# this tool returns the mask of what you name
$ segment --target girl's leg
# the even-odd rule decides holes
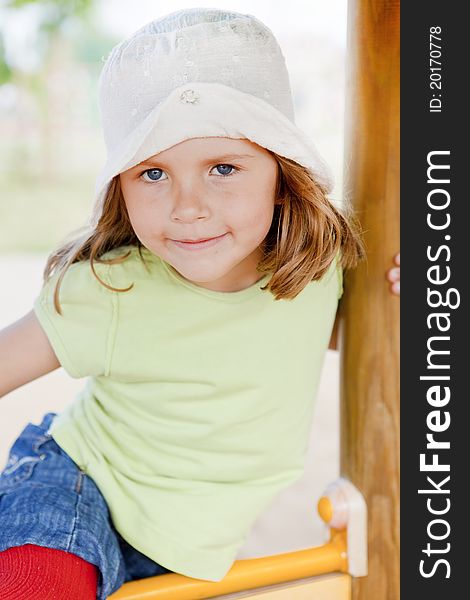
[[[96,566],[75,555],[59,550],[28,544],[21,546],[13,547],[0,552],[0,599],[5,600],[96,600],[97,594],[98,570]]]
[[[53,414],[48,412],[40,425],[29,423],[13,444],[6,469],[0,475],[0,600],[100,600],[104,600],[120,587],[125,579],[125,566],[116,536],[111,528],[109,511],[106,501],[94,481],[83,472],[48,433]]]

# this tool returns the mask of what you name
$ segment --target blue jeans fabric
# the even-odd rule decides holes
[[[82,471],[48,433],[55,413],[47,413],[40,425],[29,423],[11,447],[8,463],[0,476],[0,551],[25,544],[32,544],[66,551],[72,553],[97,566],[100,572],[97,594],[97,600],[104,600],[125,582],[171,572],[147,557],[128,544],[115,529],[112,523],[106,502],[93,480]]]

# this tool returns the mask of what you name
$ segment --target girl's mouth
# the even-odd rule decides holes
[[[213,246],[218,243],[228,235],[227,233],[219,236],[208,238],[202,238],[195,240],[178,240],[170,239],[176,246],[188,250],[196,250],[208,248]]]

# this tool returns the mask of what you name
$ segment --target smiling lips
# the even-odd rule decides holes
[[[224,238],[225,238],[227,234],[224,234],[219,236],[210,238],[203,238],[196,240],[177,240],[171,239],[170,241],[174,243],[177,247],[183,248],[187,250],[195,250],[207,248],[215,245]]]

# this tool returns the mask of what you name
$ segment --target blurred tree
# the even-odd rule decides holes
[[[0,31],[0,86],[9,81],[12,75],[12,71],[7,62],[5,54],[5,50],[3,38]]]
[[[7,8],[17,9],[32,5],[40,5],[43,9],[43,18],[42,25],[45,30],[56,31],[68,19],[72,17],[78,17],[84,19],[88,17],[93,6],[93,0],[7,0],[6,5]]]
[[[7,251],[47,251],[88,216],[92,197],[94,170],[100,151],[96,129],[99,114],[96,99],[96,87],[103,60],[117,40],[104,30],[97,15],[102,0],[0,0],[0,253]]]

